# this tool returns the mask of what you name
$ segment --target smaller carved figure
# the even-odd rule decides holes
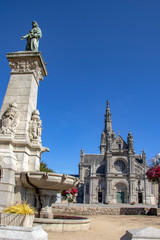
[[[27,39],[27,43],[26,46],[25,51],[38,51],[39,44],[39,40],[42,36],[42,33],[40,28],[39,27],[37,22],[35,21],[33,21],[32,24],[32,28],[30,32],[26,35],[21,38],[21,40],[26,39]]]
[[[39,140],[37,141],[41,142],[41,137],[42,125],[42,121],[41,121],[39,116],[39,112],[38,110],[34,110],[32,114],[31,120],[30,123],[29,131],[30,139],[33,140]]]
[[[127,139],[127,144],[128,142],[129,149],[133,149],[133,137],[130,131],[129,131]]]
[[[14,101],[13,103],[9,104],[9,106],[2,116],[1,125],[2,125],[0,131],[0,132],[4,134],[9,133],[15,133],[16,130],[19,123],[19,116],[17,110],[17,105]]]
[[[105,134],[106,133],[102,132],[101,137],[101,145],[102,143],[105,144],[106,138],[105,139]]]

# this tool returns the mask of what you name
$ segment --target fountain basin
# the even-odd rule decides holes
[[[84,231],[89,229],[90,225],[90,220],[89,218],[74,216],[54,215],[54,219],[40,218],[35,218],[34,223],[34,225],[41,224],[43,229],[46,231],[51,232],[62,232],[79,231]]]
[[[64,174],[51,173],[41,172],[22,172],[20,173],[20,177],[22,184],[26,187],[35,187],[39,189],[45,189],[59,191],[65,190],[70,188],[77,184],[79,182],[78,179],[72,176]]]

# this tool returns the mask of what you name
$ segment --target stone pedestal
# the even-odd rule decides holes
[[[39,225],[31,228],[18,227],[8,226],[0,226],[0,240],[34,240],[48,240],[48,234],[41,228],[43,227]]]
[[[160,230],[152,227],[148,227],[144,228],[140,228],[138,229],[127,230],[125,235],[120,238],[120,240],[160,240]]]
[[[39,81],[41,81],[47,74],[46,67],[40,52],[25,52],[8,53],[7,56],[11,70],[11,75],[0,113],[0,197],[0,209],[13,204],[14,200],[15,174],[15,172],[32,171],[39,171],[40,163],[41,153],[49,149],[42,147],[41,138],[42,123],[40,119],[39,112],[37,109],[37,97]],[[21,191],[19,187],[18,191]]]
[[[40,199],[42,208],[40,214],[40,218],[47,218],[52,219],[53,217],[52,208],[51,210],[51,205],[56,202],[57,196],[57,191],[52,190],[48,190],[42,189],[40,191]]]
[[[12,133],[13,137],[10,140],[14,148],[13,150],[17,158],[17,171],[39,171],[39,165],[40,155],[42,150],[41,139],[41,122],[39,112],[36,108],[37,108],[37,98],[39,81],[41,81],[47,74],[46,67],[40,52],[17,52],[13,53],[8,53],[7,56],[11,69],[11,75],[0,113],[1,122],[0,127],[0,142],[6,142]]]

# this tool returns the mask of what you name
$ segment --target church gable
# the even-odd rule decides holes
[[[112,149],[119,150],[120,149],[125,150],[123,149],[128,149],[128,145],[126,143],[119,134],[118,136],[114,141],[112,145]]]

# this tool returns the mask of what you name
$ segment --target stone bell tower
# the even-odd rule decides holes
[[[7,56],[11,70],[11,75],[0,113],[0,166],[1,170],[0,183],[0,207],[9,205],[13,203],[14,199],[15,172],[32,171],[39,171],[40,163],[41,153],[49,149],[42,147],[41,140],[41,129],[42,124],[39,112],[37,109],[37,96],[39,83],[47,74],[46,67],[40,52],[26,51],[18,52],[8,53]]]

